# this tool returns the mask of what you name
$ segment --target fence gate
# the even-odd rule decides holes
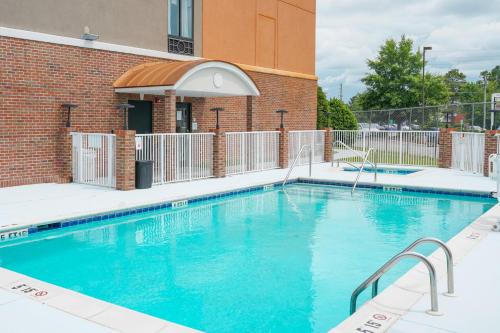
[[[115,158],[115,135],[109,134],[71,133],[72,137],[72,170],[73,182],[77,183],[95,185],[109,187],[116,187]]]
[[[484,160],[485,138],[485,134],[480,133],[452,132],[452,168],[468,172],[483,174],[484,172]]]

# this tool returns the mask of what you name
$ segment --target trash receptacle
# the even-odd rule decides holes
[[[153,180],[153,161],[146,160],[144,161],[136,161],[135,168],[135,181],[136,189],[146,189],[151,188]]]

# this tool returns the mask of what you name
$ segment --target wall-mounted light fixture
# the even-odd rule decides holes
[[[224,111],[224,108],[220,107],[215,107],[211,109],[210,110],[215,112],[216,114],[216,129],[219,129],[220,128],[219,119],[219,113],[220,111]]]
[[[66,126],[67,128],[71,127],[71,110],[77,108],[78,106],[79,105],[69,103],[65,103],[61,105],[62,108],[67,109],[67,117]]]
[[[280,114],[280,128],[283,129],[284,127],[284,115],[289,112],[288,111],[284,109],[280,109],[275,111],[276,113]]]
[[[128,130],[128,110],[131,109],[135,108],[135,106],[127,103],[116,104],[116,108],[120,110],[123,110],[124,118],[124,130]]]
[[[94,41],[98,39],[99,37],[99,35],[90,33],[90,28],[87,26],[84,27],[84,32],[82,36],[80,37],[84,40],[89,41]]]

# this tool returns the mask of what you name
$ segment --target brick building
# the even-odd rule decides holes
[[[0,187],[44,182],[67,181],[63,171],[68,165],[68,152],[64,150],[64,139],[60,139],[70,119],[70,129],[85,132],[111,133],[127,127],[140,133],[206,132],[215,126],[215,113],[209,110],[215,107],[225,108],[220,114],[221,129],[225,131],[246,131],[275,130],[279,124],[277,109],[288,109],[285,122],[287,129],[315,129],[316,122],[315,29],[315,0],[157,0],[145,2],[140,0],[102,0],[98,1],[60,0],[41,1],[33,0],[3,0],[0,4]],[[128,103],[136,106],[125,113],[116,108],[117,103]],[[75,104],[69,118],[67,104]]]

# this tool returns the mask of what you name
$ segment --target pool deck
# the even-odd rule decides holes
[[[429,301],[427,277],[419,264],[394,285],[386,289],[373,301],[362,306],[354,316],[347,319],[331,332],[353,332],[375,312],[386,315],[389,319],[373,332],[458,332],[487,331],[496,325],[495,318],[500,291],[495,282],[500,279],[500,269],[495,254],[500,252],[500,233],[489,232],[493,220],[500,219],[500,207],[496,206],[477,221],[450,241],[454,250],[456,267],[455,278],[458,297],[450,298],[439,296],[440,309],[445,315],[437,317],[427,315],[422,311],[427,309]],[[210,179],[157,186],[151,189],[122,192],[111,189],[75,184],[41,184],[0,189],[0,233],[7,230],[117,210],[179,200],[195,196],[214,194],[251,186],[259,186],[282,181],[288,170],[278,169],[217,179]],[[7,333],[36,331],[40,333],[75,332],[119,332],[126,333],[195,332],[194,330],[104,302],[0,268],[0,319],[3,323],[1,331]],[[376,184],[380,185],[487,193],[496,191],[496,183],[488,178],[455,170],[431,168],[423,168],[420,172],[407,175],[379,174]],[[345,172],[324,163],[313,166],[312,178],[340,182],[354,182],[356,172]],[[444,258],[437,252],[430,257],[437,263],[440,293],[443,286]],[[295,169],[290,179],[308,178],[308,166],[302,166]],[[36,292],[19,292],[27,287],[12,289],[23,284],[48,293],[36,296]],[[362,174],[359,184],[373,184],[373,174]]]

